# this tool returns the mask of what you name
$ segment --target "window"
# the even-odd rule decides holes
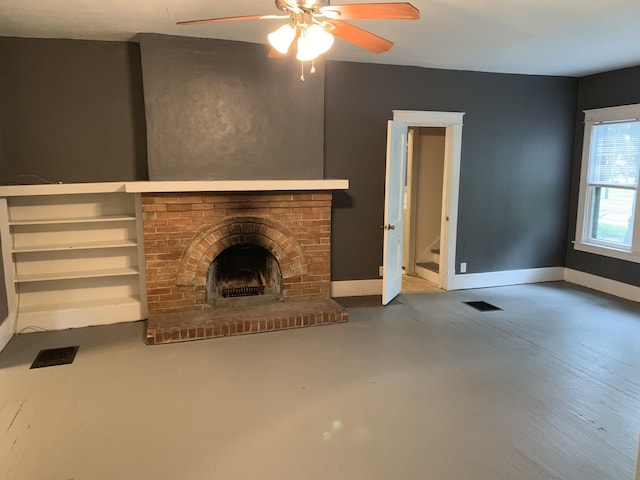
[[[640,217],[638,197],[638,185],[640,170],[640,104],[585,111],[585,126],[577,229],[575,245],[576,249],[640,263]]]

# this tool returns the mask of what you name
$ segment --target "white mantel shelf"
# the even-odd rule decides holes
[[[243,180],[221,181],[154,181],[83,183],[0,186],[0,197],[94,193],[109,193],[116,192],[139,193],[190,192],[224,192],[277,191],[335,190],[345,190],[349,188],[349,181],[345,179],[321,179],[319,180]]]
[[[126,191],[131,193],[190,192],[215,192],[280,191],[317,190],[345,190],[349,188],[349,181],[340,179],[322,179],[320,180],[242,180],[220,181],[155,181],[126,183]]]

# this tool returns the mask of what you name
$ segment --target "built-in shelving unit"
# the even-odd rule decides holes
[[[2,230],[3,257],[5,263],[10,262],[10,268],[5,267],[8,295],[13,297],[17,318],[16,332],[28,329],[55,329],[138,320],[146,317],[143,250],[139,242],[143,238],[138,194],[125,193],[122,188],[110,192],[101,184],[98,192],[92,191],[91,184],[87,184],[84,189],[73,188],[71,193],[66,193],[63,185],[44,186],[29,196],[29,191],[3,199],[5,226]]]

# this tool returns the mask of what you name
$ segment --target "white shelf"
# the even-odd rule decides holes
[[[98,193],[112,193],[123,192],[132,193],[151,192],[155,193],[170,192],[198,192],[217,191],[221,192],[274,191],[319,190],[345,190],[349,188],[349,179],[301,179],[299,180],[231,180],[193,181],[149,181],[127,182],[82,183],[60,184],[30,185],[0,186],[0,197],[20,197],[50,195],[72,195]]]
[[[14,247],[11,251],[14,253],[45,252],[61,251],[80,250],[105,249],[110,248],[126,248],[135,247],[139,244],[135,241],[129,240],[127,241],[115,241],[93,242],[89,242],[70,244],[57,244],[32,246]]]
[[[40,274],[16,275],[14,279],[14,283],[20,283],[46,281],[59,280],[108,277],[123,276],[138,275],[139,273],[136,268],[119,268],[117,269],[111,269],[93,270],[69,272],[64,272]]]
[[[175,192],[238,192],[261,191],[290,191],[313,190],[345,190],[349,188],[349,181],[345,179],[304,179],[302,180],[242,180],[198,181],[159,181],[137,182],[127,182],[125,186],[126,192],[143,192],[152,193]]]
[[[25,185],[0,186],[0,196],[4,197],[23,196],[50,195],[73,194],[102,193],[125,192],[125,182],[102,182],[100,183],[73,183],[65,184],[61,183],[57,184]]]
[[[102,223],[107,222],[136,221],[136,217],[129,215],[110,215],[112,216],[68,218],[51,218],[27,220],[21,220],[9,221],[9,226],[47,225],[64,224]]]

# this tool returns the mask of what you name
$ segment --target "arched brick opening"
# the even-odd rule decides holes
[[[176,278],[176,286],[203,286],[206,282],[207,271],[212,261],[227,248],[237,245],[249,243],[262,247],[269,251],[277,260],[281,270],[283,279],[288,279],[308,275],[308,266],[301,247],[293,235],[281,226],[265,218],[257,217],[233,217],[220,222],[201,232],[196,236],[185,250],[179,265]]]

